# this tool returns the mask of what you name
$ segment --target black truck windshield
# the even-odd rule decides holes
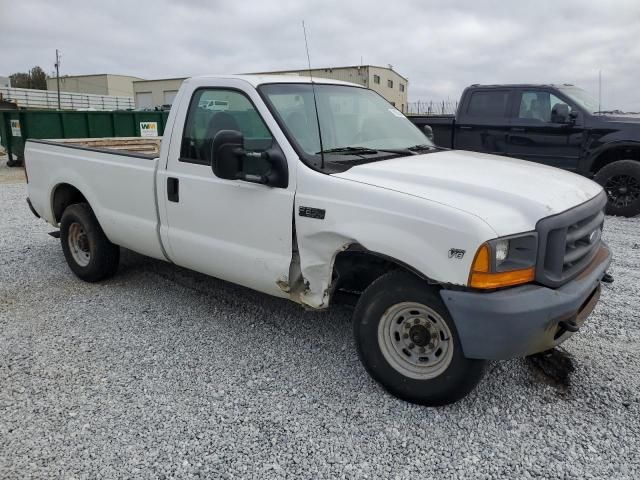
[[[593,98],[588,92],[581,88],[572,86],[570,87],[562,87],[558,89],[564,93],[574,101],[581,107],[590,113],[598,113],[599,106],[598,105],[598,101]]]
[[[340,85],[314,84],[322,140],[319,134],[312,88],[312,84],[283,83],[262,85],[259,90],[287,133],[290,140],[293,140],[304,157],[318,159],[321,151],[333,162],[348,161],[350,156],[366,157],[371,161],[380,158],[387,158],[391,155],[409,155],[417,149],[428,149],[433,147],[432,142],[400,112],[383,98],[374,92],[363,88]]]

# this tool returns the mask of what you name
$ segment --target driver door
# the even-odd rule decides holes
[[[166,221],[162,234],[168,245],[167,253],[173,262],[181,266],[277,296],[287,296],[277,285],[278,280],[287,280],[292,253],[292,217],[295,186],[291,180],[286,188],[278,188],[236,180],[223,179],[214,175],[210,163],[212,138],[221,130],[238,130],[244,135],[244,148],[248,151],[262,151],[278,144],[256,106],[260,98],[250,99],[250,93],[237,88],[223,87],[213,88],[203,87],[192,90],[188,111],[176,113],[175,126],[185,125],[180,139],[173,134],[166,171],[159,171],[159,195],[164,195],[164,214]],[[250,167],[257,173],[268,166],[257,163]]]
[[[524,90],[516,93],[514,105],[515,112],[507,137],[507,155],[570,170],[576,170],[579,162],[583,137],[582,116],[574,109],[576,116],[574,122],[565,121],[560,123],[553,114],[555,105],[568,103],[548,91],[544,90]]]

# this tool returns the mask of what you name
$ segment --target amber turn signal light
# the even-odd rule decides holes
[[[535,276],[535,268],[531,267],[527,268],[502,272],[491,272],[491,254],[489,245],[485,243],[478,250],[473,261],[469,278],[469,286],[474,288],[485,289],[492,289],[516,285],[530,282],[534,280]]]

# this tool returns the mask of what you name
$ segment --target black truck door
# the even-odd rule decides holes
[[[510,126],[509,112],[510,102],[510,89],[474,89],[466,94],[466,98],[462,99],[462,107],[458,113],[454,134],[454,148],[459,149],[502,155],[506,155],[506,139]]]
[[[510,130],[507,137],[507,154],[511,156],[570,170],[577,170],[580,154],[584,128],[583,123],[583,118],[576,109],[572,109],[570,103],[549,90],[533,88],[520,90],[515,92],[512,110],[513,114]]]

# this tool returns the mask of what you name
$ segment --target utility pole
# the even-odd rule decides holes
[[[56,50],[56,59],[55,66],[56,70],[57,90],[57,94],[58,110],[62,109],[61,108],[60,91],[60,84],[59,69],[60,63],[59,56],[59,52],[57,48]]]

